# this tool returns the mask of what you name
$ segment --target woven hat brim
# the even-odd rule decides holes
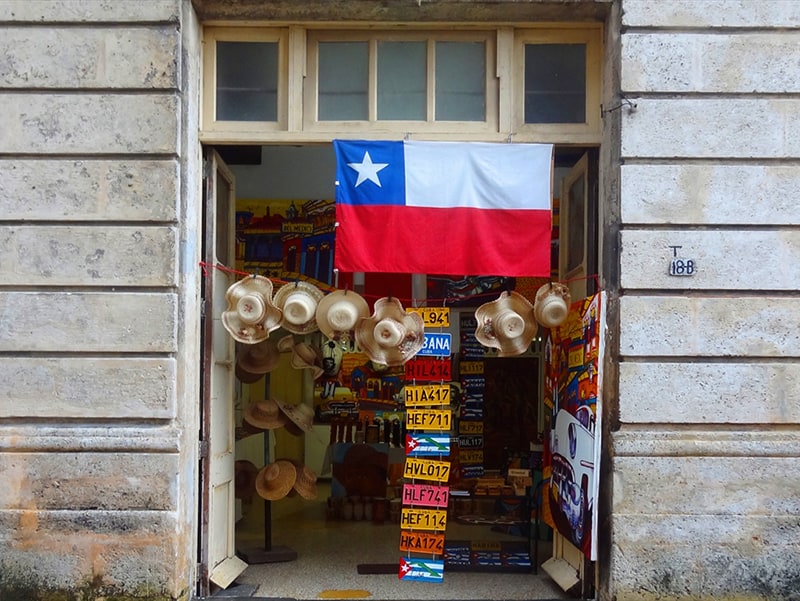
[[[475,338],[485,347],[498,349],[498,356],[516,356],[525,352],[534,338],[538,329],[538,325],[533,316],[533,306],[523,295],[513,292],[503,292],[498,299],[485,303],[476,309],[475,316],[477,323]],[[499,313],[505,310],[512,310],[523,318],[525,325],[523,332],[518,337],[508,338],[501,335],[490,336],[485,330],[484,325],[488,319],[493,323]]]
[[[264,499],[272,501],[281,499],[287,496],[292,489],[296,480],[296,468],[289,460],[277,460],[275,463],[279,468],[278,476],[270,481],[266,479],[265,474],[271,464],[264,466],[258,473],[255,484],[257,493]]]
[[[415,356],[424,345],[424,323],[422,317],[417,313],[406,313],[398,299],[384,298],[375,301],[375,310],[372,316],[359,320],[355,330],[356,341],[360,349],[373,361],[393,367],[402,365]],[[374,330],[378,323],[385,319],[390,319],[400,323],[408,334],[403,344],[396,347],[388,348],[382,347],[374,337]]]
[[[319,330],[316,318],[316,308],[324,298],[324,294],[317,286],[301,281],[291,283],[287,283],[280,287],[274,295],[273,304],[282,311],[284,304],[290,295],[294,293],[306,294],[314,300],[315,304],[315,315],[308,321],[303,324],[293,324],[287,321],[282,313],[280,327],[290,332],[297,334],[305,334],[312,333]]]
[[[319,329],[326,337],[333,339],[339,334],[330,323],[327,316],[333,304],[343,300],[348,302],[355,308],[358,315],[357,324],[360,319],[369,317],[369,306],[366,300],[360,295],[352,291],[344,290],[346,291],[338,290],[324,296],[317,306],[316,319]]]

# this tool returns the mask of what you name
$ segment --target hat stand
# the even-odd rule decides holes
[[[243,560],[249,564],[260,564],[293,561],[297,559],[297,552],[289,547],[283,546],[272,545],[271,513],[271,501],[263,498],[264,506],[264,546],[244,549],[237,549],[237,553]],[[269,441],[270,431],[265,429],[263,434],[264,446],[264,465],[269,464]]]

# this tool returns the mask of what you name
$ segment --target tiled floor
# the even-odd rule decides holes
[[[423,599],[432,601],[445,599],[474,600],[500,599],[507,600],[567,599],[562,590],[544,573],[507,573],[501,574],[445,572],[443,583],[400,582],[396,574],[364,575],[357,574],[357,565],[364,563],[399,563],[400,553],[398,546],[400,531],[398,524],[386,523],[379,525],[364,521],[325,520],[325,501],[298,503],[296,499],[287,499],[273,504],[271,541],[274,546],[287,546],[298,553],[294,561],[250,565],[236,583],[258,586],[255,596],[306,600],[322,598],[364,598],[378,600]],[[264,532],[248,532],[240,526],[236,545],[241,548],[263,548]],[[472,538],[471,534],[458,532],[458,528],[476,528],[448,523],[448,538]],[[540,542],[539,564],[549,557],[550,546],[549,542]],[[481,528],[480,538],[484,540],[499,536],[488,528]]]

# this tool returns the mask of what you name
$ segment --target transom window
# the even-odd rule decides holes
[[[568,28],[522,27],[457,31],[443,26],[421,30],[357,30],[307,29],[299,25],[282,28],[207,27],[204,32],[203,139],[210,141],[256,141],[263,132],[285,132],[287,138],[330,139],[329,133],[352,130],[379,135],[423,133],[436,136],[502,138],[512,134],[521,139],[564,141],[565,134],[578,143],[598,143],[600,135],[601,30],[599,25],[584,25]]]

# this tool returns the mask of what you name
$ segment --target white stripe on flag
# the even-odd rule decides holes
[[[466,207],[488,209],[551,209],[552,144],[427,142],[405,141],[404,145],[406,205],[433,208]]]

